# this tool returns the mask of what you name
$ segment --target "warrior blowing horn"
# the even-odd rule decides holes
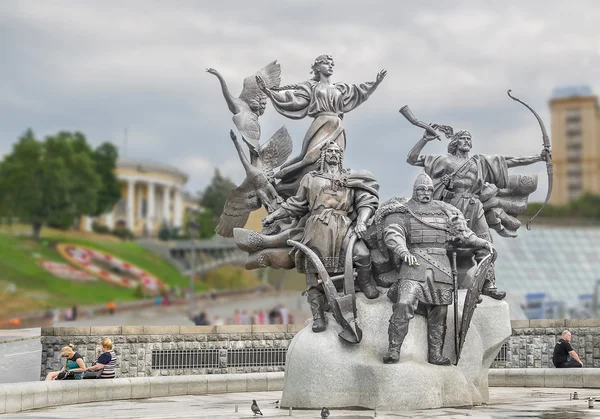
[[[404,105],[399,111],[410,123],[414,125],[422,128],[426,130],[430,134],[435,136],[441,141],[438,134],[432,126],[421,121],[417,119],[407,105]]]

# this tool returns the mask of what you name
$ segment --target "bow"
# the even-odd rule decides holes
[[[548,191],[544,203],[537,212],[526,224],[526,228],[530,231],[530,225],[543,209],[547,203],[551,195],[553,183],[553,168],[552,159],[550,151],[551,143],[543,122],[538,114],[530,106],[519,99],[511,95],[511,90],[508,90],[507,93],[509,97],[525,106],[527,108],[534,114],[540,126],[542,133],[544,151],[542,152],[545,159],[548,177]]]

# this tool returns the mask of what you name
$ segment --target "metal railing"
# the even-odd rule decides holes
[[[180,349],[166,350],[153,350],[151,360],[151,370],[157,370],[207,369],[237,367],[235,368],[254,367],[285,367],[287,348],[245,348],[243,349],[192,349],[184,350]]]
[[[287,348],[248,348],[244,349],[229,349],[227,355],[227,363],[228,367],[272,367],[279,366],[284,367],[286,358]]]
[[[501,347],[499,351],[490,368],[505,368],[508,360],[508,342],[505,342]]]
[[[151,369],[156,370],[185,369],[194,369],[215,368],[219,368],[219,349],[199,349],[181,350],[178,349],[174,350],[152,350],[152,360]]]

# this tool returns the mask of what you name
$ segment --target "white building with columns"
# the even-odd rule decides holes
[[[164,221],[171,227],[182,227],[184,215],[187,208],[195,204],[186,199],[183,189],[188,180],[188,175],[176,168],[168,165],[129,159],[120,158],[117,163],[116,175],[123,182],[122,199],[114,206],[113,211],[95,219],[88,217],[84,220],[84,229],[91,231],[93,222],[95,221],[106,226],[112,230],[116,227],[127,227],[137,236],[156,236]]]

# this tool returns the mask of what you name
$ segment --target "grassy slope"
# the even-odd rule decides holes
[[[16,226],[9,231],[6,227],[0,228],[0,290],[2,283],[12,282],[17,285],[18,290],[16,294],[9,295],[0,293],[0,319],[16,312],[23,312],[45,308],[64,307],[71,305],[102,304],[111,299],[122,301],[136,299],[135,291],[109,284],[103,281],[80,283],[56,278],[38,265],[39,260],[65,261],[53,247],[58,243],[73,243],[107,252],[146,270],[170,286],[188,287],[189,282],[188,278],[180,274],[178,270],[160,257],[148,251],[136,243],[130,242],[122,242],[114,236],[75,232],[64,232],[43,228],[41,240],[33,240],[26,236],[19,236],[14,233],[29,234],[30,230],[25,226]],[[232,267],[225,267],[212,273],[211,277],[227,277],[226,285],[233,287],[246,285],[252,283],[254,276],[245,277],[244,272]],[[196,289],[200,291],[207,288],[203,283],[197,282]],[[242,284],[236,284],[235,277],[240,278]],[[221,281],[215,280],[217,287]],[[11,304],[2,303],[10,300]]]

